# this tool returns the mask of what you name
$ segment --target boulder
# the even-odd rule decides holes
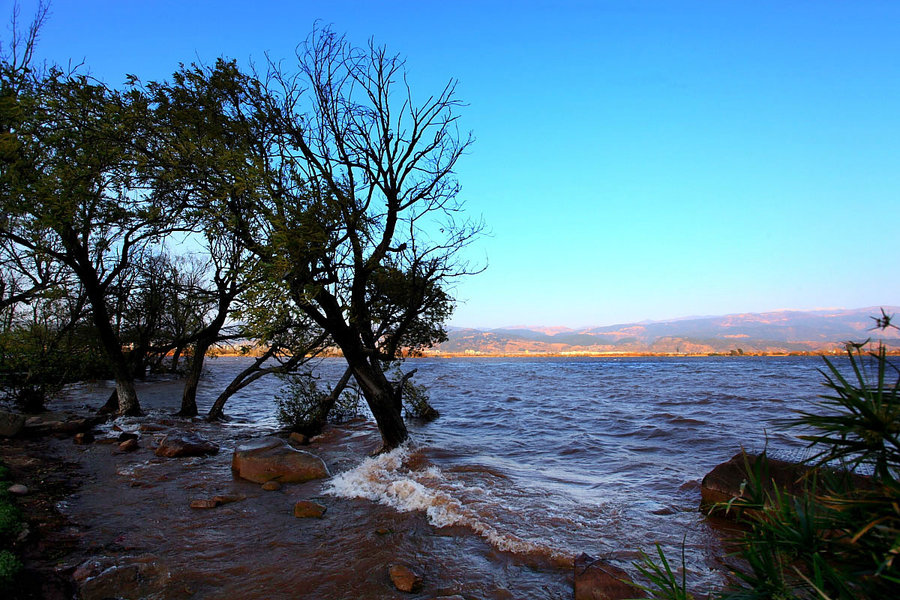
[[[169,434],[163,437],[155,451],[155,455],[168,458],[195,456],[206,456],[218,453],[219,447],[205,439],[193,434]]]
[[[29,490],[26,485],[20,484],[11,484],[7,489],[8,492],[15,495],[24,495],[28,494]]]
[[[220,503],[214,498],[212,499],[195,499],[190,502],[190,508],[197,509],[207,509],[219,507]]]
[[[300,500],[294,506],[293,513],[296,518],[322,518],[327,509],[326,507],[320,504],[310,501]]]
[[[293,483],[328,477],[330,475],[324,461],[311,453],[295,449],[280,438],[268,437],[241,444],[234,451],[232,461],[232,472],[239,477],[258,483],[274,480],[284,483]]]
[[[24,415],[4,411],[0,411],[0,437],[13,437],[19,434],[25,426],[26,419]]]
[[[281,489],[281,484],[276,480],[272,480],[262,484],[261,488],[266,491],[277,491]]]
[[[119,452],[129,452],[137,450],[139,446],[137,439],[131,438],[126,440],[119,443],[118,448]]]
[[[574,564],[575,577],[574,590],[574,600],[620,600],[645,597],[641,590],[632,583],[630,578],[625,571],[606,562],[589,556],[583,553],[575,559]]]
[[[393,584],[399,591],[408,592],[412,592],[418,590],[422,584],[422,580],[421,576],[407,566],[400,564],[394,564],[389,567],[389,575]]]
[[[90,419],[67,413],[60,413],[48,412],[26,418],[22,434],[35,437],[50,435],[72,435],[76,433],[90,431],[99,420],[95,418]]]
[[[744,493],[742,486],[748,479],[748,467],[760,473],[763,478],[765,491],[772,497],[775,486],[781,491],[794,496],[802,494],[812,467],[802,464],[773,458],[766,456],[767,465],[760,464],[760,459],[765,455],[755,455],[742,452],[737,454],[727,461],[718,465],[704,477],[701,483],[701,510],[720,516],[735,517],[740,514],[740,510],[726,510],[721,506],[733,499],[742,497]],[[864,489],[872,487],[871,478],[862,475],[850,474],[856,486]]]

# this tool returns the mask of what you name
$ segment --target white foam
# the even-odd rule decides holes
[[[511,533],[503,533],[480,517],[478,512],[458,499],[454,492],[480,493],[486,495],[483,489],[449,481],[437,466],[429,466],[421,470],[411,469],[407,466],[412,450],[408,444],[387,453],[367,459],[355,468],[333,477],[324,491],[331,495],[348,498],[364,498],[393,508],[401,512],[421,511],[425,513],[430,523],[436,527],[463,526],[470,528],[483,537],[497,549],[517,553],[543,553],[555,558],[560,558],[568,555],[542,545],[525,540]]]

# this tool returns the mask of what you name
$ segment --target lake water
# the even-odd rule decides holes
[[[403,511],[423,511],[434,526],[463,526],[478,534],[499,550],[563,561],[582,552],[606,557],[627,568],[637,549],[651,550],[659,541],[673,558],[678,556],[683,542],[693,583],[703,588],[721,581],[722,534],[698,511],[699,482],[706,473],[744,448],[797,455],[804,444],[775,424],[822,393],[821,359],[801,357],[713,357],[709,358],[522,358],[417,359],[406,362],[406,367],[419,369],[413,381],[429,387],[432,404],[443,414],[436,422],[411,425],[411,446],[365,462],[332,479],[325,492],[342,497],[361,497]],[[274,397],[280,382],[272,378],[231,399],[225,412],[250,427],[274,425]],[[228,378],[243,364],[243,358],[213,359],[199,396],[202,411]],[[324,380],[337,377],[343,365],[339,359],[330,359],[318,368]]]
[[[724,538],[732,534],[698,512],[700,481],[706,473],[744,448],[800,458],[805,450],[796,433],[778,428],[777,422],[808,406],[823,392],[822,359],[799,357],[714,357],[705,358],[519,358],[413,359],[404,368],[418,370],[413,381],[429,388],[432,403],[443,415],[431,424],[410,423],[411,443],[393,452],[367,459],[380,443],[372,420],[360,420],[330,429],[309,448],[324,458],[334,477],[267,492],[230,474],[231,447],[277,429],[274,399],[283,385],[277,378],[260,380],[231,399],[225,409],[232,420],[224,425],[170,417],[180,404],[181,381],[161,379],[139,383],[138,392],[148,417],[116,419],[99,430],[101,437],[131,430],[141,437],[138,451],[120,455],[101,443],[75,447],[68,439],[56,442],[61,456],[75,457],[86,473],[77,492],[60,507],[82,530],[82,543],[90,555],[107,555],[114,561],[140,560],[166,575],[162,589],[144,595],[162,600],[243,598],[386,599],[397,597],[385,571],[391,562],[407,562],[424,571],[426,585],[416,599],[458,594],[470,600],[553,599],[572,597],[572,558],[583,552],[609,560],[633,574],[638,550],[652,552],[659,542],[677,565],[684,544],[689,586],[699,593],[723,583]],[[155,457],[152,448],[168,431],[188,429],[208,438],[223,448],[216,456],[184,460]],[[204,413],[231,378],[247,364],[247,358],[222,357],[210,360],[197,396]],[[60,408],[98,408],[110,393],[111,381],[72,386]],[[293,502],[311,498],[329,507],[323,521],[293,518]],[[192,499],[234,494],[244,500],[208,511],[190,509]],[[316,369],[325,384],[343,371],[342,359],[325,359]]]

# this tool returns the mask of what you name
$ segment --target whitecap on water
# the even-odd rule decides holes
[[[393,508],[401,512],[421,511],[425,513],[430,523],[437,527],[462,526],[469,528],[479,534],[498,550],[526,554],[542,554],[556,560],[569,558],[569,554],[541,544],[525,540],[511,533],[500,531],[472,506],[464,503],[458,496],[475,494],[487,495],[483,488],[468,486],[448,479],[438,467],[431,465],[416,469],[409,465],[420,461],[411,460],[416,451],[408,443],[390,452],[368,458],[356,467],[332,478],[324,491],[328,494],[346,498],[364,498]]]

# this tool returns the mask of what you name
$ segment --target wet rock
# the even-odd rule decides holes
[[[13,437],[19,434],[25,426],[26,419],[24,415],[4,411],[0,411],[0,437]]]
[[[170,581],[170,572],[152,556],[141,557],[100,557],[85,562],[75,570],[73,577],[78,587],[78,597],[84,600],[104,600],[110,598],[142,598],[155,597],[165,590]]]
[[[641,590],[634,585],[625,571],[601,560],[595,559],[586,554],[582,554],[574,560],[575,582],[574,596],[575,600],[620,600],[645,597]]]
[[[431,598],[431,600],[466,600],[463,596],[459,595],[451,595],[449,596],[436,596]]]
[[[123,442],[129,440],[137,440],[139,436],[135,433],[131,432],[121,432],[117,438],[118,442]]]
[[[393,584],[399,591],[408,592],[412,592],[418,590],[422,584],[422,580],[421,576],[407,566],[400,564],[396,564],[389,567],[389,575]]]
[[[195,499],[190,502],[190,508],[197,509],[209,509],[218,507],[221,504],[214,498],[212,499]]]
[[[295,449],[280,438],[268,437],[239,445],[234,452],[232,460],[232,472],[241,478],[258,483],[276,480],[282,483],[292,483],[328,477],[330,475],[324,461],[311,453]]]
[[[129,452],[137,450],[140,447],[136,438],[131,438],[126,440],[119,443],[118,448],[119,452]]]
[[[322,518],[327,509],[327,507],[311,501],[298,501],[294,506],[293,513],[296,518]]]
[[[380,527],[375,530],[375,534],[382,536],[392,533],[392,529],[385,527]]]
[[[277,480],[272,480],[262,484],[261,488],[266,491],[277,491],[281,489],[281,485]]]
[[[75,435],[73,439],[74,443],[80,445],[84,445],[92,443],[95,439],[94,435],[90,432],[80,432]]]
[[[199,436],[191,434],[167,434],[160,442],[155,451],[156,456],[173,458],[178,457],[201,456],[205,456],[217,454],[219,450],[218,446]]]
[[[9,493],[16,495],[24,495],[28,494],[29,490],[25,485],[19,484],[11,484],[7,489]]]
[[[213,497],[213,500],[219,503],[220,505],[232,503],[244,500],[246,496],[232,495],[218,495]]]
[[[764,455],[753,455],[740,452],[728,461],[717,466],[702,479],[701,486],[701,510],[718,516],[737,517],[741,512],[733,507],[727,511],[723,505],[735,498],[739,498],[743,495],[742,485],[749,480],[748,468],[762,478],[764,490],[772,497],[775,487],[790,495],[798,495],[803,493],[811,467],[802,464],[776,459],[765,456],[765,463],[760,462]],[[865,476],[853,474],[854,486],[865,489],[871,487],[871,479]]]
[[[158,432],[163,431],[167,428],[161,425],[146,423],[144,423],[139,426],[139,431],[144,432]]]
[[[48,412],[26,418],[22,432],[24,435],[35,437],[50,435],[69,435],[90,430],[98,420],[85,418],[67,413],[58,413]]]
[[[309,440],[308,436],[298,432],[292,432],[289,437],[290,441],[291,441],[299,445],[309,445]]]

